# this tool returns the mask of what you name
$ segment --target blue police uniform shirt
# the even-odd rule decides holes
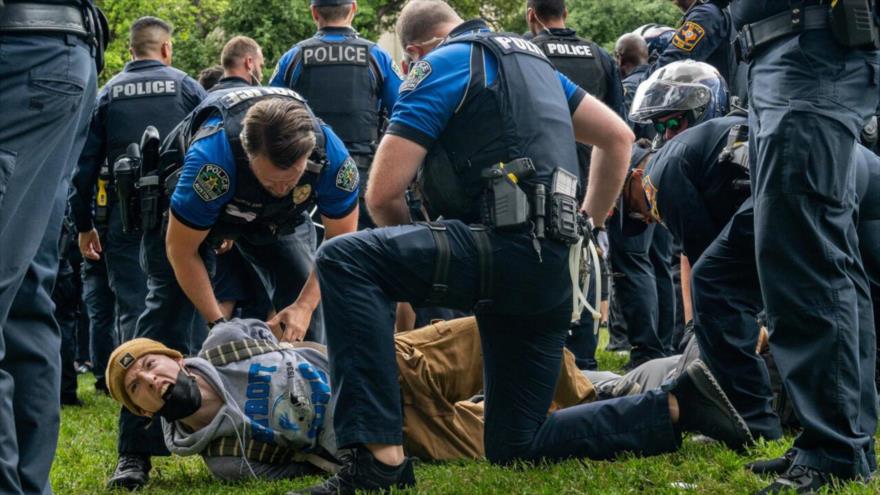
[[[682,24],[674,34],[672,39],[660,56],[656,64],[658,68],[680,60],[689,59],[706,62],[720,47],[726,47],[730,41],[731,29],[730,23],[719,7],[712,3],[702,3],[698,1],[686,12]],[[728,69],[723,70],[719,69],[724,76]]]
[[[379,102],[380,108],[384,109],[390,114],[398,98],[399,88],[401,82],[400,72],[388,53],[376,44],[371,47],[370,53],[376,62],[384,78]],[[299,50],[300,46],[294,46],[279,59],[269,85],[277,87],[288,87],[284,80],[284,76]],[[346,38],[346,34],[350,34],[355,31],[349,28],[324,28],[315,35],[327,42],[343,42]],[[302,71],[302,59],[299,64],[293,68],[290,87],[294,86]]]
[[[171,199],[171,211],[180,221],[193,228],[201,230],[210,229],[216,222],[226,204],[230,202],[235,195],[236,185],[236,165],[231,148],[224,129],[194,142],[187,152],[181,174]],[[358,189],[347,191],[336,186],[336,175],[350,157],[343,143],[328,126],[322,124],[326,143],[325,148],[328,162],[321,171],[315,190],[318,210],[321,215],[330,218],[341,218],[349,214],[357,205]],[[230,181],[228,190],[221,195],[209,201],[202,199],[194,190],[194,182],[201,168],[207,164],[213,164],[225,170]],[[207,120],[202,126],[217,126],[223,122],[218,116]]]
[[[428,148],[441,134],[450,118],[461,103],[470,79],[470,47],[467,42],[439,46],[413,67],[401,88],[400,98],[395,106],[386,134],[398,135]],[[569,105],[572,114],[587,93],[558,71],[558,76]],[[497,77],[498,65],[494,55],[485,49],[484,56],[487,86],[493,84]],[[489,31],[482,21],[468,21],[455,29],[450,37],[475,31]]]
[[[94,187],[99,177],[101,166],[111,157],[107,157],[107,112],[110,101],[109,89],[113,80],[112,79],[98,92],[96,106],[92,117],[86,142],[79,158],[73,181],[74,186],[70,199],[72,214],[79,232],[86,232],[92,228],[92,205],[94,197]],[[189,77],[183,77],[181,84],[181,95],[190,110],[196,107],[208,94],[196,81]],[[166,66],[158,60],[136,60],[127,62],[122,72],[134,72],[159,69],[178,70]]]
[[[623,90],[624,105],[624,118],[630,125],[636,135],[637,139],[644,138],[649,139],[653,139],[655,132],[650,124],[640,124],[633,122],[629,119],[629,115],[634,97],[639,85],[649,77],[652,67],[648,64],[643,64],[632,70],[621,82]]]
[[[736,208],[710,208],[707,202],[714,202],[718,205],[726,204],[731,198],[712,197],[708,191],[726,176],[725,165],[719,164],[718,155],[726,144],[730,129],[735,125],[748,123],[746,117],[733,115],[711,120],[687,130],[666,143],[649,162],[645,171],[645,181],[651,183],[646,189],[651,190],[663,221],[674,237],[682,243],[683,251],[694,264],[723,228]],[[711,209],[720,214],[713,217]],[[693,208],[692,205],[702,205],[702,208]]]

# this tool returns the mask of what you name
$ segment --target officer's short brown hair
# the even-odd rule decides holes
[[[456,23],[461,20],[457,13],[444,0],[410,0],[404,7],[399,16],[396,25],[396,32],[402,47],[423,42],[431,38],[439,25],[449,23]]]
[[[342,5],[334,5],[316,6],[316,12],[321,19],[326,22],[336,22],[345,19],[350,13],[353,7],[353,4],[344,4]]]
[[[164,20],[151,16],[145,16],[136,20],[130,27],[130,39],[129,46],[136,57],[146,57],[156,53],[161,49],[162,44],[169,40],[173,32],[172,26]]]
[[[221,53],[221,64],[225,70],[234,69],[240,65],[245,57],[249,56],[256,57],[261,51],[260,45],[252,38],[245,36],[235,36],[226,43]]]
[[[263,154],[279,169],[288,169],[299,159],[310,154],[315,146],[316,140],[312,116],[300,102],[278,98],[271,98],[259,102],[249,109],[243,121],[243,126],[240,136],[243,148],[249,156]]]

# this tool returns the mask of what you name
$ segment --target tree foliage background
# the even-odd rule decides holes
[[[194,76],[203,68],[217,64],[223,44],[232,36],[242,34],[254,37],[263,47],[267,68],[264,72],[267,80],[278,58],[295,43],[312,35],[315,29],[309,10],[309,0],[98,0],[98,4],[107,15],[112,33],[107,55],[107,65],[102,76],[102,82],[121,70],[128,59],[128,30],[133,21],[144,15],[154,15],[172,23],[174,27],[174,66]],[[569,26],[607,48],[611,47],[618,36],[646,23],[675,24],[680,14],[669,0],[568,0]],[[525,0],[448,0],[464,19],[482,16],[497,29],[522,33],[526,28],[524,17]],[[359,0],[355,28],[368,39],[376,40],[381,33],[392,30],[398,13],[407,0]]]

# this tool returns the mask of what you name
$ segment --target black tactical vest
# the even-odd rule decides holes
[[[125,71],[112,78],[107,84],[108,95],[106,140],[108,163],[113,164],[117,157],[125,152],[127,146],[133,142],[139,142],[146,127],[151,125],[157,128],[161,136],[167,135],[171,129],[187,116],[191,108],[183,97],[182,82],[187,74],[176,69],[162,65],[135,70]]]
[[[566,30],[566,34],[554,33],[545,30],[534,37],[531,41],[539,46],[558,70],[597,99],[604,101],[608,92],[608,74],[598,54],[600,49],[598,45],[592,42],[576,36],[573,30]]]
[[[289,65],[284,80],[287,86],[301,94],[307,101],[317,116],[332,127],[352,155],[373,156],[378,139],[379,123],[378,100],[383,81],[383,76],[370,52],[374,43],[360,38],[352,29],[343,42],[326,41],[319,35],[298,43],[299,50]],[[303,67],[295,84],[291,84],[293,70],[301,62]]]
[[[552,172],[558,167],[579,176],[573,129],[566,98],[554,67],[538,47],[514,34],[475,32],[450,38],[445,44],[466,43],[471,46],[471,77],[462,103],[453,115],[438,140],[447,153],[452,166],[460,178],[466,195],[473,199],[475,207],[470,214],[460,219],[467,222],[479,221],[478,199],[484,188],[480,174],[483,169],[498,163],[526,157],[533,161],[536,171],[534,175],[518,183],[530,196],[536,184],[542,183],[550,190]],[[486,88],[485,83],[484,51],[491,53],[498,60],[498,72],[496,80]]]
[[[182,165],[185,150],[195,141],[213,134],[223,128],[233,152],[236,166],[236,185],[234,197],[227,204],[211,231],[208,242],[245,237],[250,241],[259,244],[271,242],[276,236],[289,233],[304,220],[303,212],[308,211],[316,202],[315,191],[320,174],[326,162],[326,140],[318,118],[313,117],[316,145],[307,165],[307,169],[291,193],[281,198],[275,197],[263,188],[253,173],[239,137],[244,116],[253,105],[260,101],[271,98],[282,98],[299,102],[311,113],[302,97],[290,89],[270,87],[235,87],[211,92],[184,122],[180,131],[185,143],[179,160]],[[202,123],[215,116],[222,118],[222,125],[203,127]],[[163,163],[168,161],[163,155]]]

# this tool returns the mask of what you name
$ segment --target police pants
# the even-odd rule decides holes
[[[878,53],[846,49],[837,44],[829,30],[811,30],[774,41],[755,55],[750,66],[750,149],[752,190],[755,201],[755,239],[758,273],[768,318],[771,349],[803,430],[795,441],[795,463],[844,477],[868,476],[873,469],[873,439],[877,418],[874,376],[875,356],[873,331],[866,328],[863,289],[865,276],[859,251],[855,225],[855,145],[862,125],[878,106]],[[829,387],[815,387],[826,377],[832,377]]]
[[[660,392],[565,408],[547,415],[559,374],[565,337],[571,316],[571,289],[568,274],[568,247],[548,240],[542,242],[542,263],[538,259],[527,233],[490,234],[494,268],[491,278],[491,308],[476,308],[484,361],[485,419],[484,441],[486,457],[493,462],[576,457],[609,458],[622,451],[651,455],[675,449],[679,440],[670,421],[666,393]],[[323,244],[317,254],[317,268],[326,310],[328,343],[335,407],[334,426],[340,448],[362,443],[402,444],[402,410],[395,355],[393,320],[383,309],[393,301],[406,301],[423,306],[432,290],[436,245],[430,229],[424,225],[408,225],[363,231],[331,239]],[[466,225],[455,221],[444,221],[451,255],[443,305],[468,310],[481,298],[479,257],[474,238]]]
[[[60,358],[60,388],[60,397],[62,401],[74,401],[77,396],[77,373],[74,364],[77,347],[76,342],[77,325],[79,320],[79,307],[80,293],[77,281],[77,276],[71,267],[67,259],[62,259],[58,271],[54,288],[51,297],[55,306],[54,315],[59,327],[61,341]]]
[[[82,264],[83,300],[89,319],[89,336],[92,362],[95,379],[103,379],[110,355],[119,342],[116,321],[116,312],[114,296],[110,288],[106,265],[106,259],[94,260],[84,259]],[[98,233],[106,240],[106,228]]]
[[[615,296],[619,310],[618,314],[625,322],[629,342],[632,346],[630,357],[631,363],[639,363],[666,355],[666,347],[658,334],[659,304],[655,271],[649,253],[656,225],[650,225],[640,235],[624,236],[618,221],[611,221],[609,227],[610,257],[612,269],[615,274]]]
[[[759,330],[756,318],[763,306],[754,255],[754,233],[752,200],[748,199],[696,262],[692,272],[692,296],[694,307],[695,335],[699,343],[704,362],[708,365],[734,406],[747,423],[753,434],[771,440],[782,437],[781,425],[772,405],[772,392],[769,375],[765,362],[756,352]]]
[[[0,281],[0,442],[0,494],[49,492],[48,475],[57,439],[59,338],[49,297],[57,263],[57,244],[63,208],[56,208],[53,201],[61,183],[67,181],[72,164],[81,151],[95,96],[95,67],[87,44],[78,38],[62,35],[0,35],[0,93],[3,103],[0,115]],[[50,241],[56,246],[54,252],[45,245]],[[51,265],[51,275],[44,272]]]
[[[658,303],[657,335],[663,346],[666,355],[676,354],[673,338],[676,320],[676,302],[675,298],[672,267],[673,245],[672,235],[667,229],[656,225],[649,251],[649,256],[654,270]]]
[[[272,303],[276,311],[280,311],[294,302],[299,295],[314,267],[314,255],[317,243],[314,224],[310,221],[307,213],[303,213],[303,221],[293,233],[275,238],[272,242],[265,244],[252,242],[244,238],[239,238],[236,243],[244,258],[250,262],[271,298]],[[322,343],[326,343],[324,324],[323,306],[319,303],[313,314],[305,340]]]
[[[144,310],[147,290],[146,276],[139,263],[140,246],[142,237],[140,233],[125,233],[122,228],[121,209],[115,204],[110,203],[109,218],[104,251],[109,285],[115,297],[119,337],[122,343],[132,339],[135,332],[137,320]]]

